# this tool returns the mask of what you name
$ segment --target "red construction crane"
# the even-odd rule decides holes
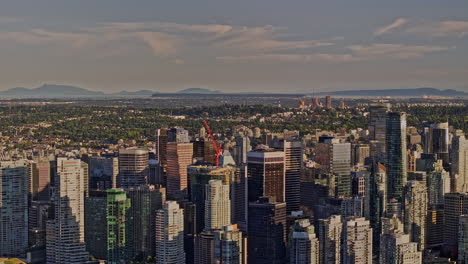
[[[212,132],[211,129],[208,124],[206,120],[203,120],[204,125],[209,135],[210,139],[212,142],[216,155],[216,166],[219,166],[219,159],[222,153],[222,151],[221,147],[217,145],[216,140],[215,140]]]

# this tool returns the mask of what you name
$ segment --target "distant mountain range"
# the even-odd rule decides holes
[[[213,90],[205,88],[189,88],[178,91],[177,93],[186,94],[217,94],[222,93],[221,91]]]
[[[348,96],[373,97],[413,97],[432,96],[455,97],[464,97],[468,96],[468,93],[461,91],[451,89],[447,89],[443,90],[434,88],[413,88],[411,89],[394,89],[372,90],[349,90],[326,92],[321,92],[317,94],[322,95]]]
[[[36,88],[24,88],[20,87],[16,88],[12,88],[4,91],[0,91],[0,97],[17,98],[77,98],[84,97],[82,98],[93,97],[123,97],[134,96],[138,97],[143,96],[150,96],[156,92],[148,90],[132,91],[124,91],[113,93],[105,93],[98,91],[94,91],[80,87],[64,85],[46,84]]]
[[[9,89],[4,91],[0,91],[0,100],[2,97],[11,98],[64,98],[115,97],[142,97],[159,96],[175,94],[204,94],[208,95],[225,94],[237,94],[235,93],[224,93],[220,91],[203,88],[189,88],[178,91],[174,93],[159,93],[151,90],[129,91],[124,91],[113,93],[107,93],[96,91],[74,86],[49,84],[45,84],[36,88],[21,88],[21,87]],[[468,93],[451,89],[442,90],[433,88],[416,88],[412,89],[396,89],[374,90],[349,90],[325,92],[316,93],[315,95],[325,96],[323,95],[358,97],[410,97],[433,96],[456,97],[467,97]],[[267,96],[271,93],[259,93],[236,93],[244,95],[254,94],[259,96],[263,95]],[[309,93],[296,94],[299,95],[304,95]],[[288,95],[286,94],[276,94],[279,95]]]

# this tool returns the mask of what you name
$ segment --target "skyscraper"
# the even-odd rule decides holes
[[[274,197],[275,201],[280,202],[285,202],[285,154],[283,151],[279,151],[272,149],[258,149],[247,153],[248,164],[247,168],[248,180],[248,193],[249,201],[255,201],[263,196]]]
[[[226,184],[219,180],[210,180],[208,184],[204,187],[206,188],[205,195],[206,193],[205,202],[205,230],[221,229],[223,226],[231,224],[231,210],[230,191],[230,186]]]
[[[131,205],[126,218],[127,227],[126,230],[127,236],[126,241],[128,253],[128,257],[131,259],[137,256],[141,256],[144,258],[154,255],[155,245],[154,237],[155,231],[155,216],[156,210],[161,209],[166,199],[165,188],[149,185],[141,185],[143,186],[127,189],[127,197],[130,201]]]
[[[229,264],[247,264],[247,239],[243,234],[237,227],[237,225],[228,225],[219,230],[214,231],[214,255],[215,261],[218,261],[218,263]]]
[[[127,212],[130,207],[130,200],[126,196],[124,189],[109,189],[107,192],[107,234],[108,232],[107,241],[107,260],[109,264],[115,264],[126,263],[129,261],[126,248],[126,242]]]
[[[156,256],[156,263],[175,264],[185,264],[184,239],[184,215],[183,209],[179,208],[178,202],[172,201],[167,201],[162,209],[157,210],[155,223],[156,223],[155,237],[156,243],[155,242]]]
[[[287,206],[287,211],[288,215],[291,211],[295,211],[299,210],[300,202],[300,181],[302,165],[302,141],[292,141],[282,140],[272,147],[281,150],[285,153],[285,199]]]
[[[241,135],[237,135],[235,139],[236,144],[234,148],[234,158],[237,165],[239,166],[242,164],[246,164],[247,162],[247,153],[252,150],[249,137]]]
[[[107,226],[107,192],[103,190],[91,190],[88,197],[85,197],[85,234],[86,248],[90,255],[98,259],[107,259],[107,239],[108,235]]]
[[[410,242],[410,236],[399,229],[388,228],[390,229],[383,230],[380,241],[381,254],[380,255],[380,263],[383,264],[403,263],[408,264],[422,264],[422,252],[418,250],[418,244],[414,242]]]
[[[343,246],[342,259],[343,263],[348,264],[372,264],[372,229],[369,222],[363,218],[353,217],[348,219],[344,225],[343,232]]]
[[[371,105],[370,110],[369,136],[369,140],[375,141],[376,149],[375,156],[379,162],[384,162],[386,158],[385,156],[386,148],[386,127],[387,113],[390,107],[389,104],[377,104]]]
[[[28,247],[28,180],[29,176],[28,169],[28,165],[26,161],[21,160],[19,161],[0,161],[0,256],[24,256]]]
[[[335,179],[335,197],[349,197],[351,194],[351,143],[342,142],[338,139],[332,138],[322,138],[320,143],[317,144],[315,157],[317,162],[321,165],[325,172],[331,174]]]
[[[248,202],[247,177],[247,165],[243,165],[240,167],[236,168],[232,185],[231,199],[231,209],[232,213],[231,215],[233,224],[237,224],[240,230],[246,233],[247,229],[247,218],[248,206]]]
[[[407,177],[407,168],[406,139],[406,113],[400,112],[390,112],[387,114],[386,131],[386,137],[387,159],[386,163],[388,184],[388,200],[393,198],[400,200],[403,195],[403,189],[406,183]]]
[[[129,148],[127,149],[121,149],[119,152],[119,164],[118,187],[126,189],[133,187],[137,187],[148,183],[149,170],[149,166],[148,162],[149,158],[147,150],[136,148]]]
[[[47,243],[46,252],[47,250],[47,263],[82,263],[88,260],[88,253],[85,248],[84,231],[84,198],[87,187],[84,178],[85,174],[80,160],[78,159],[59,157],[57,160],[57,172],[55,182],[55,191],[53,200],[55,208],[54,212],[55,216],[54,219],[48,222]]]
[[[452,192],[468,192],[468,140],[466,140],[465,136],[458,134],[452,138],[452,142],[450,155],[451,165],[451,180]]]
[[[49,200],[50,196],[49,194],[50,190],[51,170],[50,161],[46,160],[42,160],[38,161],[33,161],[31,164],[31,172],[32,180],[30,184],[30,189],[32,189],[32,200],[38,200],[45,201]]]
[[[342,219],[341,215],[333,215],[328,218],[319,220],[319,239],[320,259],[320,263],[326,263],[341,264],[341,242],[343,226]]]
[[[327,109],[331,109],[332,107],[332,97],[328,95],[325,99],[326,99],[326,107]]]
[[[458,262],[456,263],[467,264],[468,262],[468,215],[464,214],[459,217],[459,222],[458,243]]]
[[[449,161],[449,126],[448,122],[442,123],[432,124],[427,128],[425,128],[425,132],[424,136],[425,140],[424,148],[424,153],[432,154],[436,154],[438,159],[443,160],[444,165],[448,165]]]
[[[258,264],[281,264],[286,262],[286,206],[285,202],[275,202],[271,198],[265,197],[261,197],[258,201],[249,203],[248,226],[248,262]]]
[[[320,260],[319,241],[316,235],[314,226],[310,223],[309,219],[301,219],[295,221],[295,223],[291,226],[290,231],[289,239],[290,255],[290,264],[318,264]]]
[[[187,195],[188,181],[187,166],[191,165],[193,160],[192,158],[193,154],[193,143],[183,143],[169,142],[167,145],[167,151],[166,155],[167,161],[167,194],[169,198],[174,199],[182,199]]]
[[[445,225],[444,226],[444,242],[447,246],[452,252],[456,252],[458,242],[459,222],[460,216],[466,213],[468,208],[468,193],[449,193],[445,195],[444,206]],[[456,256],[456,254],[452,253],[452,256]]]
[[[106,190],[111,188],[115,188],[117,184],[117,179],[119,172],[119,166],[118,164],[119,158],[117,157],[94,156],[89,158],[89,174],[90,188],[95,189]]]
[[[208,185],[211,180],[219,180],[225,185],[230,185],[234,174],[234,168],[229,166],[223,167],[219,167],[207,165],[193,165],[186,167],[190,178],[190,186],[189,191],[190,201],[196,205],[196,233],[202,232],[205,228],[205,204],[208,197],[206,192],[207,190],[206,185]]]
[[[417,242],[419,250],[424,250],[426,247],[426,235],[427,207],[428,203],[427,194],[426,183],[418,181],[409,181],[405,187],[404,196],[404,219],[405,233],[409,234],[411,242]]]

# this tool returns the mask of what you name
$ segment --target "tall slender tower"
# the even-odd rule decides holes
[[[27,161],[0,161],[0,256],[24,256],[28,247],[28,166]]]
[[[376,104],[370,106],[370,115],[369,132],[369,136],[370,140],[374,141],[376,147],[374,155],[380,162],[384,162],[386,158],[384,155],[386,151],[386,127],[387,113],[390,108],[388,104]]]
[[[188,179],[187,166],[191,165],[193,160],[193,143],[185,143],[169,142],[167,145],[167,152],[166,156],[167,160],[167,196],[171,199],[183,199],[187,194],[188,183],[189,185]]]
[[[137,187],[141,185],[147,184],[149,180],[149,155],[147,150],[136,148],[130,148],[126,149],[121,149],[119,152],[119,164],[118,187],[126,189],[133,187]]]
[[[231,187],[219,180],[210,180],[208,185],[205,186],[206,190],[205,207],[205,230],[209,230],[220,229],[224,226],[231,224],[231,220],[230,195],[229,191]]]
[[[128,189],[127,196],[131,202],[131,206],[128,211],[127,220],[127,231],[126,229],[127,236],[126,241],[129,258],[133,258],[136,256],[142,256],[145,258],[154,255],[155,245],[154,235],[156,210],[161,209],[166,199],[165,192],[165,188],[161,188],[151,185],[145,185]]]
[[[320,259],[320,263],[341,264],[341,242],[343,226],[342,219],[341,215],[333,215],[327,219],[319,219],[319,237]]]
[[[448,248],[454,252],[456,251],[457,247],[458,240],[457,240],[459,229],[459,217],[467,212],[468,208],[468,193],[449,193],[445,195],[444,204],[444,241]],[[451,256],[454,257],[455,253]]]
[[[48,222],[47,243],[46,247],[47,255],[47,263],[82,263],[88,260],[88,254],[85,247],[84,234],[84,198],[87,188],[84,177],[85,173],[80,160],[78,159],[59,157],[57,160],[57,173],[55,181],[55,191],[53,200],[55,208],[55,215],[54,220]]]
[[[426,183],[418,181],[409,181],[405,187],[404,204],[404,218],[405,232],[410,235],[411,242],[417,242],[420,250],[424,250],[426,247],[426,233],[427,211],[428,207],[427,190]]]
[[[372,264],[372,229],[369,222],[363,218],[354,217],[347,220],[348,221],[344,224],[343,235],[344,239],[343,240],[343,263],[348,264]]]
[[[320,257],[319,250],[319,241],[316,236],[314,227],[307,218],[294,221],[296,222],[291,226],[290,231],[289,239],[290,255],[290,264],[319,264]]]
[[[167,201],[162,209],[157,210],[156,217],[156,248],[156,263],[175,264],[185,264],[184,239],[184,222],[183,209],[179,208],[178,202],[173,201]]]
[[[388,199],[396,199],[401,201],[403,194],[403,189],[406,184],[407,178],[407,167],[406,134],[406,113],[400,112],[389,112],[387,116],[386,129],[386,137],[387,159],[386,168],[387,166],[388,192]]]
[[[108,234],[107,241],[107,259],[109,264],[124,264],[129,260],[126,249],[126,218],[127,212],[130,207],[130,200],[127,199],[125,191],[121,189],[109,189],[107,192],[107,230]]]
[[[468,192],[468,141],[462,133],[464,133],[460,131],[452,139],[452,145],[450,154],[451,168],[451,192]]]
[[[461,215],[459,218],[459,223],[458,242],[458,263],[464,264],[468,264],[468,215],[464,214],[466,215]]]
[[[288,215],[291,211],[298,211],[300,204],[300,180],[302,168],[302,141],[294,141],[280,140],[277,145],[273,146],[277,149],[282,150],[285,154],[285,199],[287,206],[287,211]]]

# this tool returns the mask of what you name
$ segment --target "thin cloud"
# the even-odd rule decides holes
[[[422,46],[391,44],[373,44],[371,45],[356,45],[345,47],[350,52],[345,54],[333,53],[297,54],[263,54],[243,56],[221,56],[216,58],[219,60],[228,63],[270,62],[306,63],[315,62],[338,63],[356,62],[380,60],[405,59],[410,59],[424,56],[429,53],[448,50],[453,47],[435,46]]]
[[[439,21],[441,22],[424,23],[412,26],[405,31],[408,33],[436,37],[440,37],[453,36],[461,38],[468,35],[468,21]]]
[[[409,22],[409,20],[404,18],[397,18],[395,21],[390,24],[380,28],[374,31],[374,35],[376,36],[380,36],[385,34],[396,29],[400,28],[405,25]]]

